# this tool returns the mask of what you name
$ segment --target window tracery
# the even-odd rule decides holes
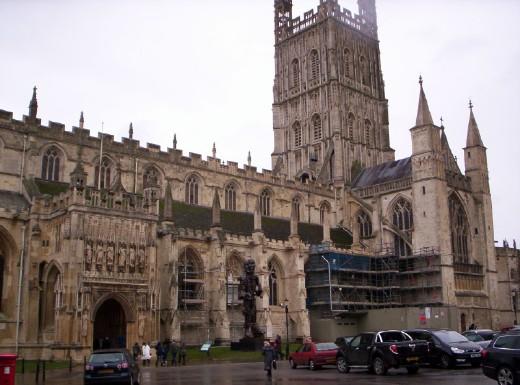
[[[191,175],[187,180],[185,186],[185,202],[192,205],[198,205],[199,203],[199,179],[196,175]]]
[[[462,203],[453,193],[449,198],[450,227],[453,258],[455,263],[469,263],[469,247],[468,243],[469,227],[467,218]]]
[[[236,187],[234,183],[230,183],[226,185],[225,190],[225,209],[228,210],[232,211],[236,211]]]
[[[311,71],[310,76],[311,74],[311,80],[318,80],[320,75],[320,68],[319,55],[317,50],[312,50],[310,56],[311,67]]]
[[[410,236],[413,228],[413,213],[411,203],[407,200],[401,198],[394,204],[392,218],[392,222],[397,229]],[[411,249],[407,242],[398,234],[394,234],[394,246],[396,255],[401,256],[406,256],[411,255]]]
[[[60,179],[59,172],[60,174],[60,151],[54,146],[52,146],[46,150],[42,158],[41,177],[42,179],[50,181],[59,181]]]
[[[318,141],[321,140],[322,136],[322,124],[320,116],[321,115],[315,114],[312,119],[313,131],[313,137],[314,141]]]
[[[360,211],[360,212],[357,217],[357,219],[359,227],[359,233],[361,238],[367,238],[372,236],[372,223],[369,215],[364,211]]]
[[[271,216],[271,194],[269,190],[265,189],[261,192],[260,199],[260,205],[261,215],[264,216]]]

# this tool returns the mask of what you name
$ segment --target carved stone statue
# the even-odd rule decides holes
[[[125,271],[126,259],[126,246],[124,245],[120,245],[119,250],[118,266],[118,270],[119,272],[123,272]]]
[[[131,246],[129,250],[129,270],[130,272],[134,272],[135,271],[136,255],[135,251],[135,247]]]
[[[96,267],[98,271],[101,271],[103,266],[105,254],[103,246],[102,242],[98,243],[96,250]]]
[[[138,269],[140,273],[144,273],[143,272],[145,268],[145,252],[144,248],[139,248],[138,253],[138,259],[137,263],[138,265]]]
[[[245,274],[240,278],[238,290],[239,299],[243,300],[243,308],[242,312],[244,316],[244,336],[252,338],[261,336],[262,332],[258,328],[256,324],[256,297],[262,297],[262,289],[259,278],[255,273],[255,261],[251,259],[244,262],[244,270]]]
[[[111,244],[109,244],[107,248],[106,257],[106,264],[108,272],[113,270],[114,260],[114,246]]]
[[[85,268],[86,270],[90,270],[91,269],[93,253],[92,248],[92,246],[90,242],[87,242],[86,244],[85,257]]]

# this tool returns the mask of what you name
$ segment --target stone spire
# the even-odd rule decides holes
[[[79,122],[79,128],[83,129],[84,127],[84,115],[82,110],[81,112]]]
[[[29,105],[29,117],[33,119],[35,119],[37,115],[38,105],[36,92],[37,90],[36,85],[35,87],[34,85],[32,98]]]
[[[215,142],[213,142],[212,153],[212,157],[215,158],[216,158],[216,146]]]
[[[252,152],[248,151],[248,156],[247,158],[248,166],[251,166],[251,153]]]
[[[466,143],[466,147],[470,147],[479,146],[484,147],[476,121],[473,112],[473,105],[470,99],[469,105],[470,111],[470,116],[468,126],[467,139]]]
[[[177,149],[177,141],[176,134],[174,134],[173,143],[173,149]]]
[[[215,189],[212,206],[212,227],[220,227],[221,225],[221,209],[219,196],[217,187]]]
[[[420,91],[418,109],[416,121],[416,126],[429,125],[433,125],[433,122],[426,97],[423,88],[423,81],[422,76],[419,77]]]
[[[132,122],[130,122],[129,129],[129,139],[133,139],[133,135],[134,129],[133,131],[133,126]]]

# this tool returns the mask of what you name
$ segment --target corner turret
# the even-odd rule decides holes
[[[292,18],[292,0],[275,0],[274,5],[275,13],[275,17],[274,21],[275,25],[275,38],[277,42],[283,37],[284,31],[288,25],[288,23]]]

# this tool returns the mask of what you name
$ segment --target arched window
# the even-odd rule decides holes
[[[295,212],[297,221],[300,221],[300,198],[298,197],[294,197],[292,200],[292,210]]]
[[[345,76],[351,78],[352,76],[352,58],[351,53],[349,49],[344,49],[344,72]]]
[[[148,168],[147,168],[143,176],[143,188],[156,187],[160,187],[160,174],[158,170],[154,167],[150,167]]]
[[[178,305],[180,309],[200,309],[204,301],[204,274],[202,262],[196,252],[192,248],[188,247],[181,252],[178,261],[177,279],[178,285]]]
[[[369,81],[368,70],[368,63],[365,57],[361,56],[360,59],[360,64],[361,80],[363,85],[368,86]]]
[[[317,50],[312,50],[310,56],[310,66],[311,64],[310,73],[311,80],[319,80],[320,74],[320,68],[319,55]]]
[[[292,82],[292,87],[299,87],[300,85],[300,72],[299,63],[298,59],[294,59],[291,64],[291,68],[292,76],[291,78]]]
[[[42,158],[41,178],[45,180],[54,181],[59,181],[60,165],[60,151],[54,146],[52,146],[46,150]]]
[[[354,131],[355,117],[353,113],[349,113],[348,115],[347,122],[347,134],[349,139],[352,140],[354,139]]]
[[[230,183],[226,185],[225,190],[225,209],[228,210],[232,211],[236,211],[236,187],[234,183]]]
[[[393,208],[392,223],[401,231],[407,234],[411,234],[413,227],[413,215],[412,208],[410,202],[402,198],[395,203]],[[394,237],[394,245],[395,251],[398,256],[406,256],[411,255],[411,250],[407,242],[399,235],[395,234]]]
[[[295,147],[299,147],[302,146],[302,130],[301,126],[299,122],[295,122],[293,126],[294,138],[294,145]]]
[[[451,194],[449,198],[450,227],[453,258],[455,263],[469,263],[469,254],[468,241],[469,227],[465,211],[460,201],[456,195]]]
[[[227,307],[240,306],[241,302],[238,298],[238,287],[240,282],[240,278],[243,273],[243,263],[240,257],[236,254],[232,254],[227,258],[226,265],[226,294],[227,300]]]
[[[366,119],[365,122],[365,144],[368,146],[372,145],[371,144],[371,129],[372,125],[370,121],[371,120]]]
[[[260,205],[261,215],[264,216],[271,216],[271,194],[269,190],[265,189],[261,192],[260,199]]]
[[[101,165],[97,164],[95,168],[95,183],[96,187],[98,187],[102,189],[106,189],[110,188],[112,180],[111,175],[112,163],[110,159],[106,157],[103,157]],[[101,181],[99,179],[101,175]]]
[[[195,205],[199,204],[199,180],[197,176],[193,175],[192,175],[187,179],[185,187],[185,199],[186,203],[190,204]]]
[[[320,115],[316,114],[315,114],[312,119],[313,133],[313,137],[314,141],[319,141],[322,137],[322,125]]]
[[[55,310],[56,310],[60,309],[63,305],[63,290],[62,275],[58,274],[55,281],[54,286],[54,304]]]
[[[44,327],[47,329],[54,328],[57,313],[62,306],[63,291],[62,278],[61,274],[55,266],[51,266],[49,271],[47,274],[47,278],[45,284],[44,320]]]
[[[324,224],[326,215],[329,213],[331,208],[329,203],[325,201],[320,206],[320,224],[322,225]]]
[[[269,277],[269,305],[280,305],[279,296],[279,290],[278,281],[280,274],[276,264],[273,260],[268,263]]]
[[[360,211],[360,212],[357,217],[357,219],[359,226],[359,233],[361,238],[367,238],[372,236],[372,225],[370,217],[365,211]]]

